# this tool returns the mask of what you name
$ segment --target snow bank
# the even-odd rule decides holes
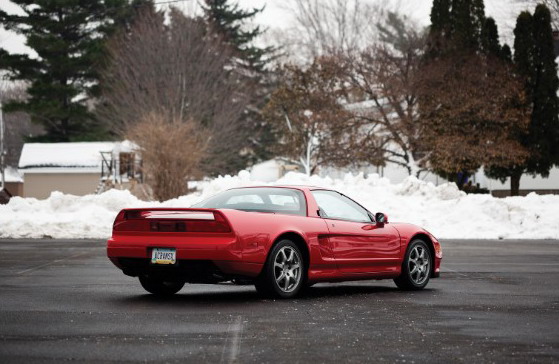
[[[458,190],[454,184],[433,185],[411,177],[399,184],[391,184],[388,179],[382,178],[375,174],[368,176],[347,174],[343,179],[324,178],[291,172],[279,180],[276,184],[299,185],[311,185],[335,189],[355,199],[373,212],[381,211],[388,215],[390,221],[404,221],[422,226],[439,238],[513,239],[559,239],[559,196],[531,194],[525,197],[494,198],[488,195],[468,195]],[[234,187],[269,184],[250,180],[250,172],[242,171],[236,176],[220,177],[209,181],[198,183],[199,192],[194,193],[161,203],[140,201],[127,191],[111,190],[100,195],[90,195],[81,197],[54,192],[45,200],[15,197],[6,205],[0,205],[0,237],[21,238],[106,238],[110,236],[113,219],[121,208],[154,206],[187,207],[218,192]]]

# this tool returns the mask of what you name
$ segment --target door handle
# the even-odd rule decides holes
[[[371,230],[375,229],[375,225],[369,224],[362,226],[362,229],[365,230]]]

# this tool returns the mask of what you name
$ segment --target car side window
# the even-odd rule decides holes
[[[321,211],[321,216],[325,218],[345,220],[360,222],[371,222],[371,218],[366,210],[352,200],[334,191],[322,190],[314,190],[312,193]]]

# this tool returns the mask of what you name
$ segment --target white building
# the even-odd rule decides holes
[[[77,195],[91,194],[103,189],[106,183],[113,185],[128,182],[128,177],[137,175],[138,156],[133,152],[135,146],[127,141],[122,142],[85,142],[63,143],[26,143],[23,147],[19,162],[19,171],[23,178],[23,197],[47,198],[54,191]]]
[[[559,194],[559,168],[555,167],[551,169],[549,178],[533,177],[527,174],[523,175],[520,181],[520,194],[525,195],[531,192],[535,192],[541,194]],[[334,169],[329,168],[321,171],[321,174],[327,174],[335,177],[339,177],[348,172],[352,172],[377,173],[381,176],[388,178],[393,183],[397,183],[401,182],[408,177],[407,169],[395,164],[389,163],[384,167],[376,167],[374,166],[361,168],[356,170]],[[492,179],[486,176],[482,167],[471,179],[474,186],[479,183],[479,187],[488,189],[493,195],[501,197],[506,196],[510,194],[510,178],[504,183],[498,180]],[[436,185],[449,182],[447,180],[433,173],[426,172],[420,174],[420,179],[430,182]]]
[[[26,143],[23,147],[18,166],[24,180],[23,197],[47,198],[53,190],[76,195],[84,195],[94,193],[99,183],[102,166],[102,157],[101,152],[112,152],[117,142],[79,142],[75,143]]]

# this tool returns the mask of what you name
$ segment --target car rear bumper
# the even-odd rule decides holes
[[[242,253],[234,236],[229,236],[205,238],[204,237],[188,238],[173,236],[157,237],[152,239],[133,235],[113,237],[107,241],[107,255],[114,264],[126,274],[134,276],[149,272],[167,272],[171,274],[189,274],[200,270],[200,276],[214,269],[223,276],[239,276],[252,278],[258,276],[262,268],[262,264],[242,261]],[[153,248],[172,248],[176,249],[177,264],[169,266],[151,265],[151,254]],[[203,265],[212,269],[198,269]]]

